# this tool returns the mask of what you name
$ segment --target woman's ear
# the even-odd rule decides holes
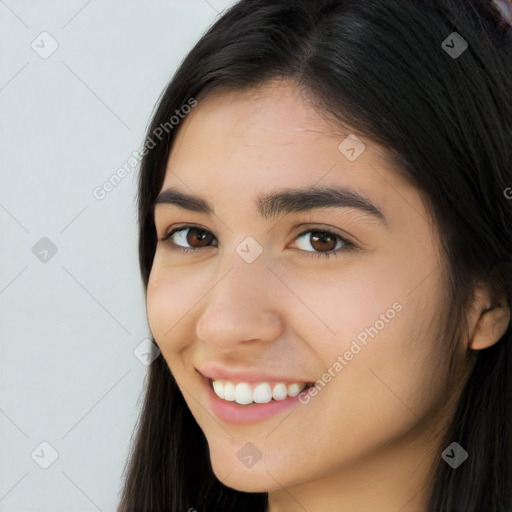
[[[496,297],[492,295],[489,289],[479,284],[475,290],[473,301],[469,312],[467,316],[468,328],[468,348],[475,350],[479,350],[487,348],[493,345],[499,341],[506,331],[510,322],[510,307],[505,296]]]

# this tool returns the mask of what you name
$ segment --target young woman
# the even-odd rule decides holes
[[[222,15],[188,54],[160,99],[143,148],[138,196],[140,269],[147,296],[147,317],[154,341],[162,353],[150,366],[144,403],[127,466],[119,512],[144,511],[501,512],[512,511],[511,353],[512,247],[512,31],[503,13],[491,0],[242,0]]]

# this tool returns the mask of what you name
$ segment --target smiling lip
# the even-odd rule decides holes
[[[236,384],[240,382],[254,383],[267,382],[272,383],[281,382],[285,384],[300,383],[308,384],[311,382],[295,377],[287,377],[272,375],[257,371],[253,371],[230,369],[216,363],[211,362],[204,365],[199,369],[195,369],[200,375],[212,411],[218,418],[228,423],[239,424],[250,424],[265,420],[299,403],[298,399],[301,393],[293,397],[288,397],[282,400],[272,400],[267,403],[253,403],[249,405],[242,405],[235,402],[222,399],[213,391],[212,380],[226,380]]]
[[[202,383],[208,395],[208,402],[213,413],[220,419],[228,423],[237,424],[250,424],[265,420],[299,403],[298,401],[300,393],[293,397],[288,397],[283,400],[277,401],[272,400],[267,403],[254,403],[250,405],[241,405],[237,403],[224,400],[218,397],[213,390],[211,379],[201,376]]]
[[[235,369],[229,369],[216,363],[207,363],[199,369],[195,370],[202,375],[202,376],[211,380],[227,380],[234,383],[242,382],[255,383],[267,381],[272,382],[281,382],[286,384],[297,383],[303,383],[307,384],[309,382],[299,378],[289,377],[285,377],[278,375],[271,375],[255,370],[244,371]]]

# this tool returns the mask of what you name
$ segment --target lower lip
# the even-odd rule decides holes
[[[255,423],[269,418],[298,404],[299,395],[292,397],[288,397],[280,401],[272,400],[267,403],[254,403],[250,405],[241,405],[235,402],[223,400],[216,395],[212,388],[208,379],[201,377],[207,389],[211,408],[217,417],[226,422],[236,424],[246,424]]]

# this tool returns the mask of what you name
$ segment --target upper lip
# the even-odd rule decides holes
[[[226,367],[216,363],[211,362],[203,365],[199,368],[195,369],[203,376],[212,380],[226,380],[234,382],[246,382],[250,383],[259,382],[270,381],[288,383],[307,383],[312,382],[300,378],[292,377],[288,377],[281,375],[271,375],[257,369],[249,370],[248,369],[244,370]]]

